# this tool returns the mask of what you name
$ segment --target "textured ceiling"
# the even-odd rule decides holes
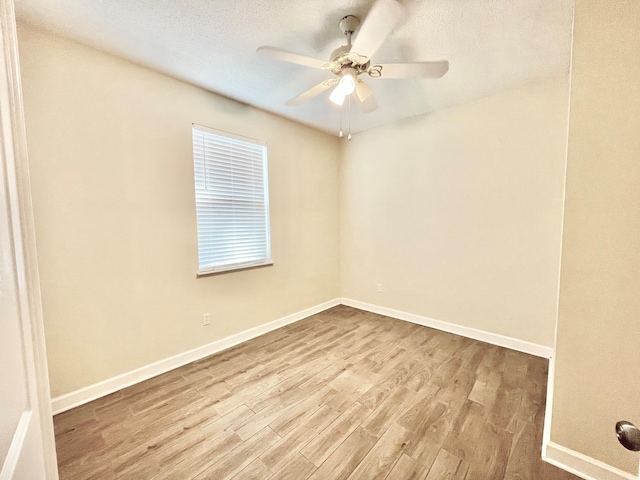
[[[337,24],[344,15],[353,14],[364,20],[373,0],[15,0],[18,19],[33,25],[179,78],[209,90],[331,133],[338,131],[340,112],[324,94],[296,107],[285,106],[285,101],[333,75],[328,72],[283,62],[257,54],[257,46],[269,45],[328,60],[331,52],[345,42]],[[573,0],[404,0],[405,16],[373,59],[374,63],[394,63],[408,61],[450,60],[450,70],[442,79],[415,79],[401,80],[367,78],[380,107],[372,113],[362,114],[352,104],[351,129],[357,132],[509,89],[539,78],[566,75],[569,70]]]

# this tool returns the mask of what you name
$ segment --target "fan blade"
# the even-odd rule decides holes
[[[373,92],[367,84],[363,81],[359,80],[355,88],[354,95],[361,108],[363,112],[367,113],[372,111],[376,109],[378,105],[373,95]]]
[[[371,58],[384,42],[387,37],[399,22],[404,12],[403,7],[395,0],[377,0],[370,11],[357,34],[354,42],[351,51],[366,57],[370,60]]]
[[[406,78],[410,77],[433,78],[440,78],[446,74],[449,68],[449,61],[434,61],[432,62],[400,63],[394,64],[382,64],[381,74],[380,78]]]
[[[328,89],[336,83],[337,79],[330,79],[323,82],[317,85],[297,96],[293,98],[286,102],[286,105],[290,106],[294,106],[299,104],[322,93]]]
[[[274,47],[262,46],[257,49],[257,52],[280,60],[305,66],[319,69],[326,65],[327,61],[310,57]]]

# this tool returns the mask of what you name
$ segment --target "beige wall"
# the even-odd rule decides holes
[[[212,94],[116,58],[23,26],[20,33],[26,115],[33,179],[34,201],[53,396],[59,395],[341,296],[552,347],[556,313],[560,228],[566,146],[568,80],[555,78],[429,115],[359,134],[348,144],[299,125]],[[190,126],[193,122],[267,141],[269,148],[273,267],[195,279],[197,261]],[[214,326],[201,326],[203,312],[211,312]],[[384,293],[376,294],[376,283],[383,283]]]
[[[632,473],[638,473],[638,456],[620,447],[614,435],[615,421],[626,419],[640,425],[640,72],[640,4],[636,1],[607,2],[576,0],[565,218],[563,241],[555,382],[551,436],[551,441]]]
[[[52,394],[60,395],[321,303],[339,297],[338,236],[338,144],[335,138],[224,98],[94,50],[22,27],[19,37],[35,215]],[[271,206],[271,225],[274,266],[196,279],[197,255],[191,136],[191,122],[267,141],[268,147]],[[213,325],[202,327],[202,313],[210,311]]]
[[[554,79],[360,134],[344,149],[341,170],[341,252],[342,292],[345,297],[552,347],[555,327],[567,126],[568,79]],[[383,283],[383,293],[376,293],[377,283]]]

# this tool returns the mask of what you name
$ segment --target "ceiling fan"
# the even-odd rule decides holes
[[[332,88],[329,100],[338,105],[342,105],[347,97],[352,95],[365,113],[377,109],[377,104],[370,87],[359,77],[365,73],[374,78],[398,79],[411,77],[432,78],[440,78],[448,71],[449,65],[448,61],[415,62],[409,63],[372,64],[371,59],[400,20],[404,13],[402,5],[395,0],[378,0],[371,9],[352,44],[352,37],[360,24],[359,19],[351,14],[342,18],[339,24],[341,30],[347,38],[347,43],[332,52],[329,62],[274,47],[266,46],[259,47],[257,52],[281,60],[313,68],[318,68],[332,72],[336,76],[326,80],[286,102],[290,106],[297,105]]]

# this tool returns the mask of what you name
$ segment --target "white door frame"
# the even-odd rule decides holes
[[[44,335],[34,227],[33,220],[18,53],[18,45],[13,0],[0,0],[0,97],[0,205],[4,207],[2,241],[11,248],[4,249],[7,258],[2,259],[0,271],[3,275],[0,289],[12,293],[15,307],[10,318],[1,319],[4,323],[17,322],[20,331],[21,345],[16,346],[22,352],[26,392],[18,392],[25,398],[24,407],[5,458],[0,458],[0,480],[38,480],[44,473],[46,480],[57,480],[58,476]],[[11,395],[14,393],[5,391],[1,395]]]

